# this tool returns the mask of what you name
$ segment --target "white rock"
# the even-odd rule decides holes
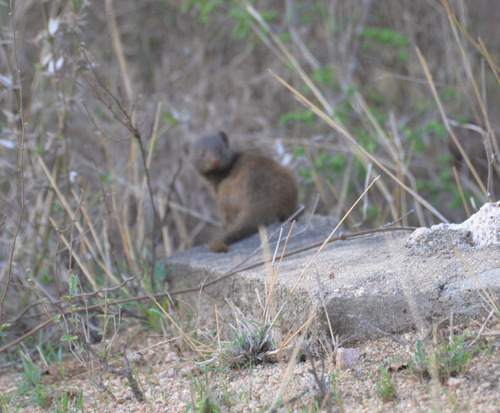
[[[467,230],[471,232],[474,246],[483,246],[500,244],[500,201],[492,203],[488,203],[482,206],[479,211],[461,224],[440,224],[432,226],[430,230],[432,231],[442,229],[460,230],[461,229]]]

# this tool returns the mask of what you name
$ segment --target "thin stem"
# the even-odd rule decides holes
[[[16,29],[14,20],[13,5],[13,1],[9,0],[10,12],[9,10],[12,31],[13,35],[13,41],[12,45],[13,49],[13,57],[16,70],[17,80],[19,87],[19,113],[21,125],[21,137],[19,162],[20,172],[21,194],[21,206],[15,231],[11,246],[8,266],[7,279],[4,289],[0,298],[0,327],[2,324],[3,308],[9,286],[12,279],[12,268],[16,243],[24,213],[26,203],[25,198],[24,175],[24,156],[25,134],[25,126],[23,110],[23,99],[22,101],[23,90],[21,81],[20,68],[18,62],[16,47]]]

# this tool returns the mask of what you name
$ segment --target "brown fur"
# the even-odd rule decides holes
[[[259,225],[267,225],[276,220],[284,221],[296,211],[298,194],[296,179],[291,171],[267,157],[233,151],[229,145],[227,137],[223,131],[217,134],[204,135],[185,147],[185,151],[189,156],[190,161],[196,169],[209,183],[215,195],[219,210],[224,219],[225,223],[223,230],[210,244],[210,250],[216,252],[227,252],[230,244],[249,236],[258,231]]]

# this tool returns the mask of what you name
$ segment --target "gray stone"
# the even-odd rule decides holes
[[[340,370],[346,370],[353,369],[358,370],[361,366],[359,362],[360,360],[360,355],[357,349],[351,348],[345,348],[341,347],[337,349],[336,358],[336,368]]]
[[[416,328],[428,327],[433,322],[454,313],[454,319],[478,317],[486,313],[481,288],[448,241],[427,243],[409,231],[382,232],[329,243],[317,257],[318,246],[305,250],[301,249],[324,242],[335,226],[335,222],[318,219],[314,226],[306,230],[302,222],[295,226],[293,233],[300,233],[289,241],[285,252],[301,251],[287,257],[278,265],[287,230],[285,229],[274,264],[263,265],[264,256],[261,251],[241,264],[260,243],[258,234],[233,245],[227,254],[210,253],[204,245],[169,257],[165,262],[171,269],[168,284],[169,291],[203,284],[215,280],[236,267],[240,268],[235,275],[204,288],[201,293],[191,293],[179,298],[207,320],[214,320],[214,304],[219,309],[219,324],[230,322],[234,324],[235,316],[225,299],[231,300],[247,319],[262,320],[266,298],[270,289],[271,267],[277,274],[269,309],[270,318],[282,315],[277,324],[277,341],[299,330],[310,317],[317,314],[304,335],[306,345],[314,346],[313,351],[331,346],[331,332],[340,338],[341,343],[372,337],[379,334],[375,327],[387,333],[399,333]],[[456,242],[456,248],[485,288],[489,290],[498,304],[500,296],[500,248],[496,245],[475,248],[468,242]],[[454,240],[467,239],[467,234],[460,232]],[[271,244],[269,250],[272,258],[275,246]],[[269,232],[278,227],[273,225]]]

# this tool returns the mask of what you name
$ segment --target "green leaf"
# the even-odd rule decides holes
[[[78,278],[76,275],[72,274],[71,274],[69,282],[70,286],[69,287],[69,292],[71,296],[75,296],[78,292],[77,288],[78,282]]]
[[[296,157],[300,157],[304,156],[305,152],[305,149],[303,145],[299,145],[292,148],[291,151]]]
[[[77,340],[78,337],[75,335],[71,336],[73,335],[63,335],[60,339],[60,341],[73,341]]]
[[[284,125],[294,121],[306,123],[305,124],[310,127],[313,127],[316,116],[314,112],[309,110],[304,112],[291,112],[281,115],[280,120],[280,125]]]
[[[100,177],[101,180],[106,183],[111,183],[112,180],[111,175],[109,172],[108,173],[102,174]]]
[[[409,42],[407,36],[397,31],[391,29],[377,28],[368,28],[363,30],[360,37],[370,40],[380,45],[385,45],[390,44],[398,48],[405,48],[409,46]]]
[[[313,176],[312,170],[310,169],[303,168],[299,168],[299,174],[303,179],[308,180],[312,180]]]

